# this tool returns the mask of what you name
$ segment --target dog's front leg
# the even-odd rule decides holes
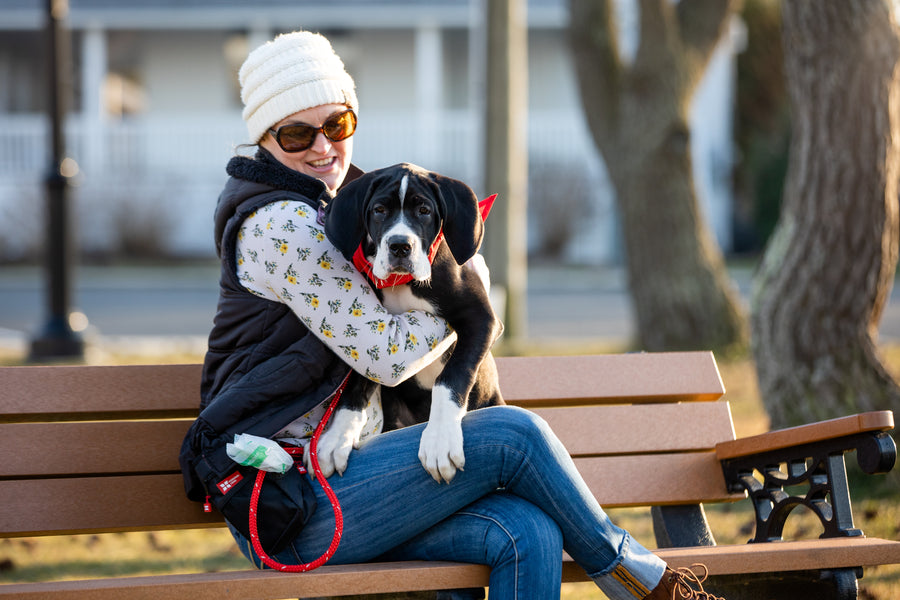
[[[342,476],[347,467],[351,450],[359,447],[361,434],[366,422],[365,406],[373,395],[379,393],[381,387],[356,373],[353,373],[340,402],[327,428],[321,435],[318,441],[316,454],[321,471],[326,478],[336,472]],[[304,461],[309,472],[313,472],[310,444],[304,450]]]
[[[458,341],[432,389],[432,401],[429,420],[420,442],[419,458],[425,468],[437,482],[450,482],[458,469],[462,470],[465,463],[461,422],[466,412],[469,394],[472,389],[479,366],[484,359],[502,328],[493,313],[482,289],[483,300],[460,308],[458,312],[447,317],[448,322],[458,331]]]
[[[455,475],[457,469],[464,470],[465,460],[461,421],[466,412],[465,399],[460,399],[458,394],[444,384],[436,384],[432,391],[432,400],[429,419],[421,438],[418,457],[429,474],[440,484],[442,480],[449,483]]]

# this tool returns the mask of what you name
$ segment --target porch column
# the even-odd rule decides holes
[[[108,68],[107,37],[105,30],[98,26],[91,26],[83,31],[82,50],[83,61],[82,70],[82,110],[81,121],[83,126],[84,146],[84,156],[80,157],[83,169],[89,173],[103,171],[103,157],[105,156],[107,108],[104,89]]]
[[[417,130],[415,160],[425,168],[439,169],[440,151],[442,139],[439,121],[443,107],[443,54],[442,31],[436,23],[426,23],[417,28],[415,34],[415,66]]]

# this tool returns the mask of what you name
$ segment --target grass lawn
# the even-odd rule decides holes
[[[219,529],[146,532],[0,540],[0,583],[87,578],[97,576],[127,576],[161,573],[182,573],[244,569],[250,564],[240,555],[226,530]],[[900,540],[900,479],[896,471],[889,476],[857,478],[855,498],[866,497],[853,505],[856,525],[869,535]],[[757,391],[752,363],[745,358],[719,362],[721,371],[732,407],[737,435],[744,436],[768,430],[768,422]],[[707,506],[707,514],[718,544],[744,543],[751,534],[753,517],[749,503]],[[900,566],[869,568],[861,582],[860,599],[885,600],[900,598]],[[613,519],[648,547],[655,547],[648,509],[617,509],[609,511]],[[816,523],[810,515],[799,514],[787,522],[786,537],[803,538],[817,537]],[[562,599],[579,600],[606,598],[591,584],[565,584]],[[886,347],[884,351],[889,367],[900,377],[900,347]],[[101,357],[104,364],[157,362],[140,356],[107,356]],[[201,359],[186,352],[165,358],[165,362],[193,362]],[[0,364],[15,364],[18,358],[0,353]]]

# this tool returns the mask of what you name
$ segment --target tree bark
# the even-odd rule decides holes
[[[689,101],[737,2],[717,0],[654,0],[640,3],[640,42],[634,61],[626,65],[618,49],[617,29],[611,0],[571,0],[571,43],[588,123],[614,185],[623,226],[627,269],[641,349],[653,351],[692,349],[730,349],[746,345],[746,320],[726,270],[722,254],[700,212],[693,182],[688,119]]]
[[[890,0],[820,0],[813,2],[791,0],[783,4],[785,68],[791,101],[793,131],[781,216],[754,282],[751,324],[760,391],[775,428],[874,409],[900,409],[900,389],[879,360],[876,344],[878,324],[893,282],[898,249],[898,178],[900,174],[900,122],[898,118],[898,61],[900,57],[897,17]]]

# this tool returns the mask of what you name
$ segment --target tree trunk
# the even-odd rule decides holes
[[[816,2],[790,1],[783,3],[785,66],[794,126],[781,216],[754,283],[751,325],[761,394],[775,428],[874,409],[900,409],[900,390],[877,357],[877,327],[893,281],[897,258],[898,228],[898,178],[900,174],[900,123],[897,115],[899,42],[896,17],[890,0],[820,0]]]
[[[635,309],[640,348],[652,351],[694,349],[728,350],[746,345],[746,323],[719,249],[701,215],[692,178],[688,108],[694,91],[731,14],[733,2],[714,0],[683,0],[678,4],[665,0],[640,3],[640,43],[633,63],[627,65],[620,55],[616,39],[618,30],[610,1],[571,0],[571,39],[583,103],[592,135],[605,161],[616,191],[623,227],[629,285]]]

